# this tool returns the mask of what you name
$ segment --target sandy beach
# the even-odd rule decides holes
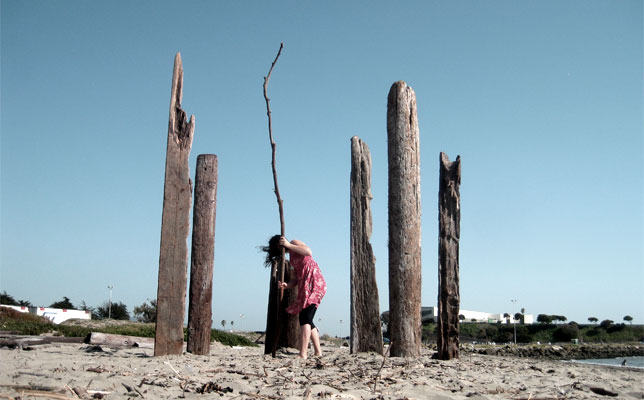
[[[559,361],[494,356],[462,352],[460,359],[441,361],[432,359],[433,351],[426,349],[419,359],[388,358],[375,354],[350,355],[347,347],[339,347],[326,343],[322,358],[296,359],[296,349],[281,350],[275,358],[263,355],[263,347],[230,347],[214,342],[209,356],[197,356],[187,353],[180,356],[153,357],[153,350],[146,348],[115,348],[77,343],[54,343],[30,346],[30,350],[0,348],[0,399],[58,398],[154,399],[199,398],[207,397],[237,399],[506,399],[575,399],[612,397],[638,399],[644,398],[644,370],[577,364]]]

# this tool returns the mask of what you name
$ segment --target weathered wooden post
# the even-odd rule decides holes
[[[189,220],[192,192],[192,184],[190,179],[188,161],[194,134],[195,119],[192,115],[188,123],[186,113],[181,107],[183,80],[183,71],[180,53],[177,53],[174,62],[168,132],[161,234],[157,302],[157,314],[154,355],[182,354],[183,349],[183,325],[185,313],[185,303],[187,280],[187,264],[188,258],[187,239],[189,231]]]
[[[404,81],[398,81],[392,85],[388,96],[387,113],[389,186],[388,194],[389,210],[389,300],[390,307],[389,322],[389,330],[391,342],[390,355],[400,357],[416,357],[420,355],[421,337],[421,219],[419,131],[417,117],[415,92]]]
[[[350,273],[351,286],[350,339],[350,353],[373,351],[383,355],[383,341],[379,311],[379,299],[375,273],[375,259],[370,242],[372,231],[372,217],[370,203],[372,196],[370,187],[371,183],[371,157],[367,144],[355,136],[351,138],[350,216],[350,242],[351,250]]]
[[[189,300],[187,352],[199,355],[208,355],[210,350],[210,340],[212,325],[212,287],[214,260],[215,227],[217,182],[217,156],[213,154],[202,154],[198,156],[195,177],[195,197],[194,204]]]
[[[280,312],[284,313],[280,317],[280,319],[283,323],[282,329],[279,340],[279,346],[284,347],[297,348],[299,340],[299,319],[298,315],[290,314],[286,312],[286,308],[297,301],[297,288],[295,287],[286,291],[280,305]],[[290,282],[290,274],[288,271],[291,265],[287,262],[285,265],[285,282]]]
[[[454,162],[450,162],[447,155],[441,152],[440,159],[439,208],[439,266],[437,344],[439,359],[446,360],[459,357],[459,316],[460,302],[459,279],[459,251],[460,229],[460,190],[461,172],[460,155]]]

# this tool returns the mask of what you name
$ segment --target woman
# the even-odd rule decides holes
[[[281,246],[289,253],[289,261],[291,266],[290,283],[278,282],[278,287],[286,289],[297,287],[298,291],[296,301],[287,307],[286,311],[291,314],[299,314],[300,332],[300,352],[298,357],[306,359],[309,341],[313,343],[315,356],[321,356],[321,349],[319,339],[319,330],[313,322],[315,314],[320,303],[326,292],[326,284],[319,267],[312,257],[311,249],[303,242],[298,240],[293,240],[289,242],[286,238],[276,235],[269,240],[269,246],[264,249],[268,252],[267,263],[277,259],[281,253]]]

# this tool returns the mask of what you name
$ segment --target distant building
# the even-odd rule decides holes
[[[61,309],[42,307],[10,306],[12,305],[2,305],[0,306],[10,308],[19,312],[35,314],[49,319],[55,324],[59,324],[70,319],[78,319],[91,320],[91,312],[83,310]]]
[[[484,312],[464,310],[462,308],[459,312],[459,316],[461,315],[465,318],[463,319],[458,318],[463,322],[498,323],[498,322],[505,323],[520,323],[520,320],[514,320],[514,315],[511,315],[510,318],[503,318],[503,314],[496,314]],[[421,307],[421,319],[423,323],[430,322],[438,322],[438,307]],[[534,317],[530,314],[523,314],[524,324],[530,324],[534,323]]]

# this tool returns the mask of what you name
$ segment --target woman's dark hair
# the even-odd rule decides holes
[[[281,235],[273,235],[269,240],[267,246],[262,246],[261,250],[267,253],[266,255],[265,264],[266,267],[272,267],[274,261],[275,262],[280,261],[281,255],[281,247],[279,243]]]

